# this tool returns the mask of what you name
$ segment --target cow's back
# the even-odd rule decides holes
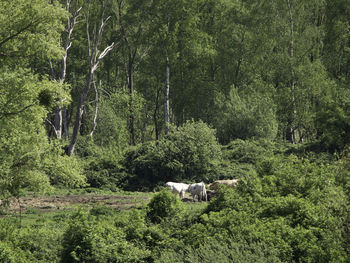
[[[209,189],[212,190],[218,190],[219,186],[222,185],[226,185],[232,187],[238,186],[237,185],[239,181],[238,179],[231,179],[229,180],[219,180],[215,181],[209,185]]]

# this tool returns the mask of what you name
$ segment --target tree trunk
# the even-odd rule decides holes
[[[74,28],[77,22],[76,21],[82,8],[82,7],[78,8],[75,8],[71,18],[68,18],[67,25],[65,29],[66,35],[64,47],[64,53],[61,62],[59,76],[59,80],[61,84],[65,83],[67,63],[68,51],[72,45],[71,38]],[[66,115],[66,112],[63,112],[63,108],[59,106],[55,107],[54,129],[56,138],[61,139],[64,132],[66,139],[68,135]],[[67,0],[66,9],[69,13],[71,4],[71,0]],[[51,66],[52,72],[52,76],[55,80],[53,69]],[[65,123],[65,129],[63,132],[63,123]]]
[[[290,141],[291,143],[295,144],[296,142],[296,132],[295,123],[297,111],[296,107],[295,92],[295,75],[293,66],[294,52],[294,24],[292,7],[290,1],[291,0],[286,0],[287,2],[289,14],[290,24],[290,69],[291,71],[290,88],[292,100],[292,110],[288,127],[287,128],[287,133],[290,133],[289,134],[286,139]]]
[[[162,89],[157,89],[156,100],[155,105],[155,109],[153,115],[153,119],[155,127],[155,136],[156,140],[159,140],[159,135],[160,135],[158,122],[157,117],[159,110],[159,97],[161,90]]]
[[[67,140],[68,138],[68,124],[67,115],[67,111],[66,107],[63,107],[62,112],[62,117],[63,127],[63,131],[64,139]]]
[[[124,2],[122,0],[118,0],[118,15],[120,28],[120,32],[123,39],[127,46],[128,54],[127,62],[125,62],[126,73],[127,77],[128,84],[129,98],[129,119],[128,123],[130,135],[130,141],[132,145],[136,144],[135,122],[134,101],[134,71],[136,66],[135,63],[135,59],[137,55],[138,47],[136,46],[133,47],[130,41],[132,33],[128,32],[126,27],[125,27],[123,14],[122,10],[124,6]],[[137,40],[140,36],[141,30],[141,25],[139,25],[136,35]]]
[[[165,134],[168,134],[169,128],[170,119],[169,116],[169,99],[170,81],[170,65],[168,56],[166,56],[166,74],[165,81],[164,98],[165,116]]]
[[[131,144],[134,145],[135,145],[135,126],[134,121],[135,123],[134,112],[134,103],[133,98],[134,94],[133,89],[133,59],[130,54],[129,56],[128,71],[128,81],[129,97],[129,124],[131,139]]]
[[[56,138],[60,139],[62,136],[62,118],[62,108],[60,107],[55,107],[55,117],[54,126]]]
[[[72,135],[70,144],[68,148],[67,154],[70,156],[74,153],[74,151],[79,131],[81,123],[81,121],[83,113],[83,109],[87,95],[89,91],[91,83],[93,72],[92,74],[91,69],[87,77],[86,83],[81,94],[77,107],[76,113],[75,122]]]
[[[95,130],[97,126],[98,107],[99,97],[98,92],[95,81],[93,80],[92,80],[95,92],[95,110],[94,114],[93,123],[92,129],[90,133],[90,136],[93,137]]]
[[[86,82],[81,94],[77,107],[74,127],[69,147],[68,148],[67,153],[70,157],[74,152],[75,146],[80,128],[81,123],[82,119],[84,105],[92,82],[94,74],[98,67],[100,61],[114,48],[114,43],[107,47],[101,52],[99,56],[98,55],[99,51],[98,50],[102,35],[105,24],[109,19],[110,17],[104,20],[104,15],[105,7],[103,3],[101,18],[101,23],[99,29],[96,34],[96,25],[94,28],[93,41],[90,40],[89,27],[89,11],[90,5],[87,10],[86,21],[86,30],[88,42],[89,64],[89,71],[87,75]]]

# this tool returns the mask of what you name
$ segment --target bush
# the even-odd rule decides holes
[[[33,221],[28,224],[29,221],[23,218],[24,222],[20,224],[12,218],[2,218],[0,221],[0,262],[18,263],[37,262],[58,262],[59,257],[60,239],[60,234],[58,230],[50,224],[43,224],[44,221],[46,223],[46,218],[41,215],[40,222],[39,224],[38,220],[33,225]]]
[[[112,145],[104,147],[102,146],[98,146],[90,136],[79,136],[77,144],[76,153],[80,158],[86,177],[86,181],[89,186],[94,187],[99,187],[110,188],[112,191],[121,186],[125,177],[123,174],[123,167],[119,163],[121,157],[120,150]]]
[[[167,138],[168,140],[172,142],[178,150],[179,155],[175,159],[183,165],[183,178],[191,181],[203,181],[208,182],[217,178],[217,170],[222,159],[221,147],[216,138],[215,130],[211,128],[206,124],[201,121],[195,122],[188,121],[188,122],[184,124],[176,129],[171,129]]]
[[[69,156],[65,155],[63,150],[59,144],[51,143],[49,148],[48,153],[45,157],[42,163],[42,169],[49,177],[51,185],[62,185],[68,187],[80,187],[86,185],[86,179],[83,173],[83,167],[80,160],[74,156]]]
[[[282,262],[346,262],[348,250],[347,246],[348,240],[349,205],[344,190],[336,184],[336,178],[333,166],[311,162],[304,158],[298,158],[292,155],[287,157],[280,155],[269,159],[259,164],[259,175],[241,179],[239,185],[233,189],[222,187],[217,197],[210,201],[207,209],[201,218],[204,225],[199,231],[194,231],[197,227],[193,225],[191,232],[197,236],[190,238],[190,244],[203,240],[207,236],[217,235],[224,239],[239,239],[250,240],[249,243],[258,241],[278,249],[278,256]],[[204,234],[199,232],[205,230]]]
[[[98,156],[100,157],[94,156],[96,157],[89,158],[86,162],[85,168],[86,176],[86,180],[90,187],[107,187],[116,188],[123,184],[122,183],[124,178],[122,174],[122,167],[116,163],[116,161],[109,158],[105,156]]]
[[[97,220],[93,217],[79,210],[72,218],[70,223],[64,234],[63,241],[62,262],[92,262],[96,263],[103,262],[119,262],[124,263],[131,262],[145,262],[146,258],[149,257],[149,251],[140,249],[132,244],[126,241],[124,232],[120,229],[114,227],[108,222],[104,223],[103,221]]]
[[[104,205],[96,205],[90,210],[90,214],[96,216],[112,216],[115,212],[116,211],[112,208],[108,206]]]
[[[53,262],[57,261],[59,257],[60,239],[59,230],[47,227],[43,227],[39,229],[33,226],[28,226],[30,227],[20,228],[18,232],[15,234],[16,238],[14,241],[15,247],[22,250],[27,256],[30,262]]]
[[[175,219],[179,219],[184,212],[185,208],[181,200],[177,196],[166,190],[164,190],[154,195],[155,196],[151,200],[147,206],[147,211],[146,218],[153,223],[159,223],[165,220]]]
[[[130,149],[127,153],[123,162],[129,173],[136,176],[130,182],[131,186],[139,185],[150,188],[157,184],[163,185],[166,181],[202,181],[209,182],[215,180],[218,176],[220,168],[221,156],[221,150],[215,136],[215,131],[207,126],[204,122],[189,122],[178,128],[172,127],[167,137],[160,140],[147,142],[143,144]]]
[[[172,250],[164,251],[161,255],[155,262],[158,263],[180,263],[184,262],[189,263],[210,263],[214,262],[219,263],[228,263],[232,262],[243,263],[247,263],[282,262],[277,255],[277,249],[272,247],[268,247],[264,244],[259,243],[249,244],[246,242],[229,242],[221,241],[208,237],[207,241],[197,247],[189,246],[179,250]]]
[[[23,253],[18,249],[15,249],[11,247],[8,243],[0,241],[0,262],[5,263],[20,263],[29,262],[23,257]]]

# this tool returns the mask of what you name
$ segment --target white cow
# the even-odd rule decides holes
[[[188,190],[190,193],[192,197],[193,201],[194,201],[196,195],[198,197],[198,201],[202,201],[203,200],[207,201],[207,194],[205,184],[202,182],[198,183],[196,183],[189,185]]]
[[[188,184],[183,183],[167,182],[166,185],[173,193],[178,194],[179,194],[180,198],[183,199],[185,195],[185,192],[188,190],[189,186]]]

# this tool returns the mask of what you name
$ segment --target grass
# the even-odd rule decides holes
[[[101,213],[108,213],[111,211],[121,211],[126,210],[141,209],[145,207],[154,194],[153,192],[131,192],[123,191],[113,192],[109,190],[92,188],[78,189],[54,188],[50,194],[43,195],[31,192],[26,192],[26,198],[35,198],[38,204],[40,204],[40,197],[43,200],[42,204],[36,207],[29,206],[21,211],[18,211],[2,209],[0,214],[1,218],[6,218],[20,222],[21,225],[47,223],[49,221],[55,222],[67,220],[71,214],[78,210],[93,211],[98,214]],[[207,202],[191,202],[188,195],[184,205],[187,207],[188,213],[194,216],[200,214],[207,206]],[[50,208],[50,203],[48,203],[52,197],[52,208]],[[59,206],[57,202],[63,202]],[[48,208],[41,208],[45,206]]]

